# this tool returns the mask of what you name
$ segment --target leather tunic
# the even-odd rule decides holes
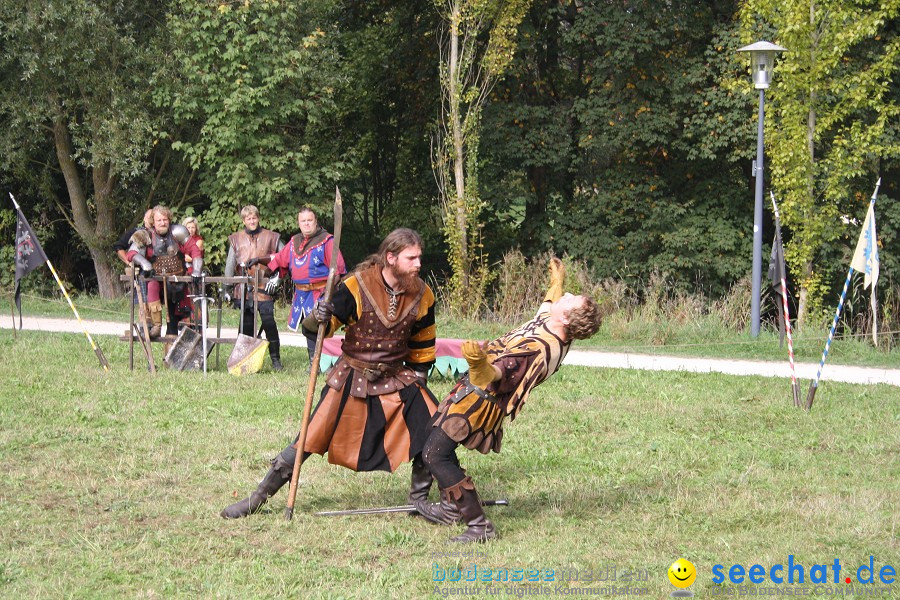
[[[257,233],[251,235],[244,231],[240,231],[229,236],[229,241],[234,251],[238,265],[253,258],[259,258],[274,254],[278,251],[279,235],[272,231],[260,228]],[[265,293],[264,289],[273,273],[264,262],[250,268],[247,273],[254,282],[258,276],[259,286],[256,290],[256,299],[261,302],[266,301],[271,301],[273,297]]]
[[[426,284],[418,278],[416,288],[399,294],[396,313],[393,319],[388,319],[390,296],[385,288],[381,274],[381,268],[376,266],[355,275],[360,289],[359,298],[361,302],[358,320],[351,326],[347,327],[342,347],[342,355],[328,374],[327,383],[331,388],[340,389],[349,382],[352,396],[361,397],[393,393],[416,381],[417,373],[402,363],[409,354],[409,342],[413,326],[417,320],[421,302],[426,290]],[[358,364],[362,363],[390,365],[393,370],[375,381],[367,380],[363,372],[348,363],[347,358]]]

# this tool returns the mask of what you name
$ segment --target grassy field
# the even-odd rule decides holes
[[[307,382],[300,349],[285,348],[287,371],[237,378],[221,374],[127,372],[127,345],[102,339],[114,372],[102,373],[81,335],[22,332],[16,342],[8,331],[0,335],[0,598],[77,598],[429,598],[471,591],[486,597],[525,597],[545,588],[554,596],[597,593],[611,585],[645,588],[652,599],[666,597],[673,589],[664,572],[676,558],[685,557],[697,566],[696,597],[707,598],[726,590],[711,583],[713,565],[787,564],[789,555],[804,565],[841,563],[850,576],[873,555],[876,570],[887,564],[900,572],[900,395],[894,387],[823,383],[811,414],[789,407],[787,382],[778,379],[566,367],[532,396],[518,420],[508,427],[502,454],[487,456],[461,450],[459,457],[485,498],[509,498],[510,507],[487,509],[503,537],[491,544],[459,548],[445,542],[461,528],[438,527],[405,515],[326,518],[312,516],[313,511],[398,504],[405,501],[409,472],[356,474],[315,457],[303,468],[295,518],[287,523],[282,516],[286,493],[280,492],[261,514],[237,522],[220,519],[219,509],[251,491],[276,453],[295,435]],[[536,584],[446,582],[453,569],[474,568],[483,576],[486,569],[554,569],[556,582]],[[579,581],[560,582],[560,569],[578,570]],[[431,386],[438,397],[449,390],[451,382],[438,380]],[[900,597],[900,583],[894,582],[880,598]]]
[[[574,348],[601,351],[778,361],[787,361],[787,346],[780,344],[777,332],[764,328],[757,340],[750,338],[749,333],[733,331],[723,325],[715,316],[709,315],[684,321],[626,319],[621,315],[615,315],[605,321],[597,335],[590,339],[576,341]],[[838,338],[831,347],[827,363],[892,368],[900,368],[900,351],[885,341],[878,347],[873,346],[870,337]],[[496,322],[451,320],[439,311],[437,316],[440,337],[485,339],[502,334],[510,328],[508,324]],[[82,296],[75,300],[81,318],[88,319],[128,322],[129,317],[128,299],[104,300],[95,296]],[[819,363],[828,331],[811,329],[793,338],[796,361]],[[22,301],[27,315],[63,318],[75,318],[64,300],[31,296]],[[238,327],[239,311],[227,309],[222,313],[225,326]],[[287,308],[279,305],[275,316],[281,328]],[[211,308],[210,320],[214,323],[217,315]],[[4,323],[10,317],[2,316]]]

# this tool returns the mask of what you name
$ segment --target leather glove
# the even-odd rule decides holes
[[[140,270],[143,277],[148,279],[153,277],[154,276],[154,272],[152,268],[144,268]]]
[[[563,285],[565,278],[565,268],[561,260],[555,257],[551,257],[549,268],[550,278],[550,284],[544,301],[555,302],[562,296],[563,290]]]
[[[467,340],[462,344],[461,349],[462,354],[469,366],[469,379],[472,384],[480,388],[484,389],[491,383],[500,379],[501,375],[500,371],[490,363],[484,350],[475,340]]]
[[[249,259],[246,263],[242,263],[245,268],[250,268],[260,263],[261,262],[260,258],[257,257]]]
[[[324,323],[330,321],[334,312],[334,305],[331,303],[323,300],[319,300],[311,313],[318,323]]]
[[[222,296],[223,304],[231,304],[232,302],[232,297],[230,293],[226,291],[225,291]]]
[[[276,275],[276,276],[270,278],[265,287],[266,294],[270,295],[274,295],[278,289],[281,282],[280,277]]]

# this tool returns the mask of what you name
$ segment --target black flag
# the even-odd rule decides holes
[[[20,330],[22,327],[20,288],[21,279],[35,269],[48,261],[46,256],[36,236],[21,211],[17,206],[17,223],[15,243],[15,289],[14,294],[15,304],[19,312],[20,320]]]

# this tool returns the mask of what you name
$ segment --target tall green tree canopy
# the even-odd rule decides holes
[[[108,246],[135,217],[135,205],[146,190],[132,188],[149,169],[149,159],[165,116],[152,108],[148,85],[160,56],[158,40],[165,12],[163,4],[128,1],[53,0],[1,0],[0,5],[0,44],[0,83],[5,91],[0,97],[0,136],[4,150],[2,168],[21,181],[36,180],[28,171],[43,163],[43,182],[34,189],[48,196],[57,192],[47,181],[59,176],[64,183],[65,198],[49,197],[88,251],[96,271],[100,295],[108,298],[121,293],[115,266],[117,261]]]
[[[157,101],[171,110],[177,123],[185,125],[190,137],[174,140],[173,147],[183,152],[199,174],[200,188],[209,199],[209,206],[200,217],[211,239],[222,240],[240,224],[239,209],[249,203],[259,207],[264,226],[287,233],[296,229],[296,210],[303,204],[325,205],[345,166],[333,153],[329,142],[335,131],[328,129],[333,120],[336,62],[331,29],[322,19],[330,3],[263,0],[248,2],[210,2],[203,0],[180,2],[168,21],[173,51],[173,84],[157,93]],[[212,260],[220,263],[225,244],[209,244]]]
[[[792,231],[792,240],[786,250],[786,259],[801,287],[800,322],[809,314],[821,315],[823,294],[828,287],[830,266],[841,263],[840,247],[859,232],[854,227],[851,234],[840,219],[850,217],[863,218],[873,186],[880,173],[900,158],[900,101],[894,81],[900,69],[900,41],[897,24],[900,0],[884,0],[860,3],[841,0],[809,0],[788,3],[765,0],[750,0],[742,6],[741,19],[746,40],[772,34],[774,41],[790,50],[779,59],[775,80],[768,96],[770,118],[766,122],[766,143],[772,174],[772,184],[782,204],[783,224]]]

